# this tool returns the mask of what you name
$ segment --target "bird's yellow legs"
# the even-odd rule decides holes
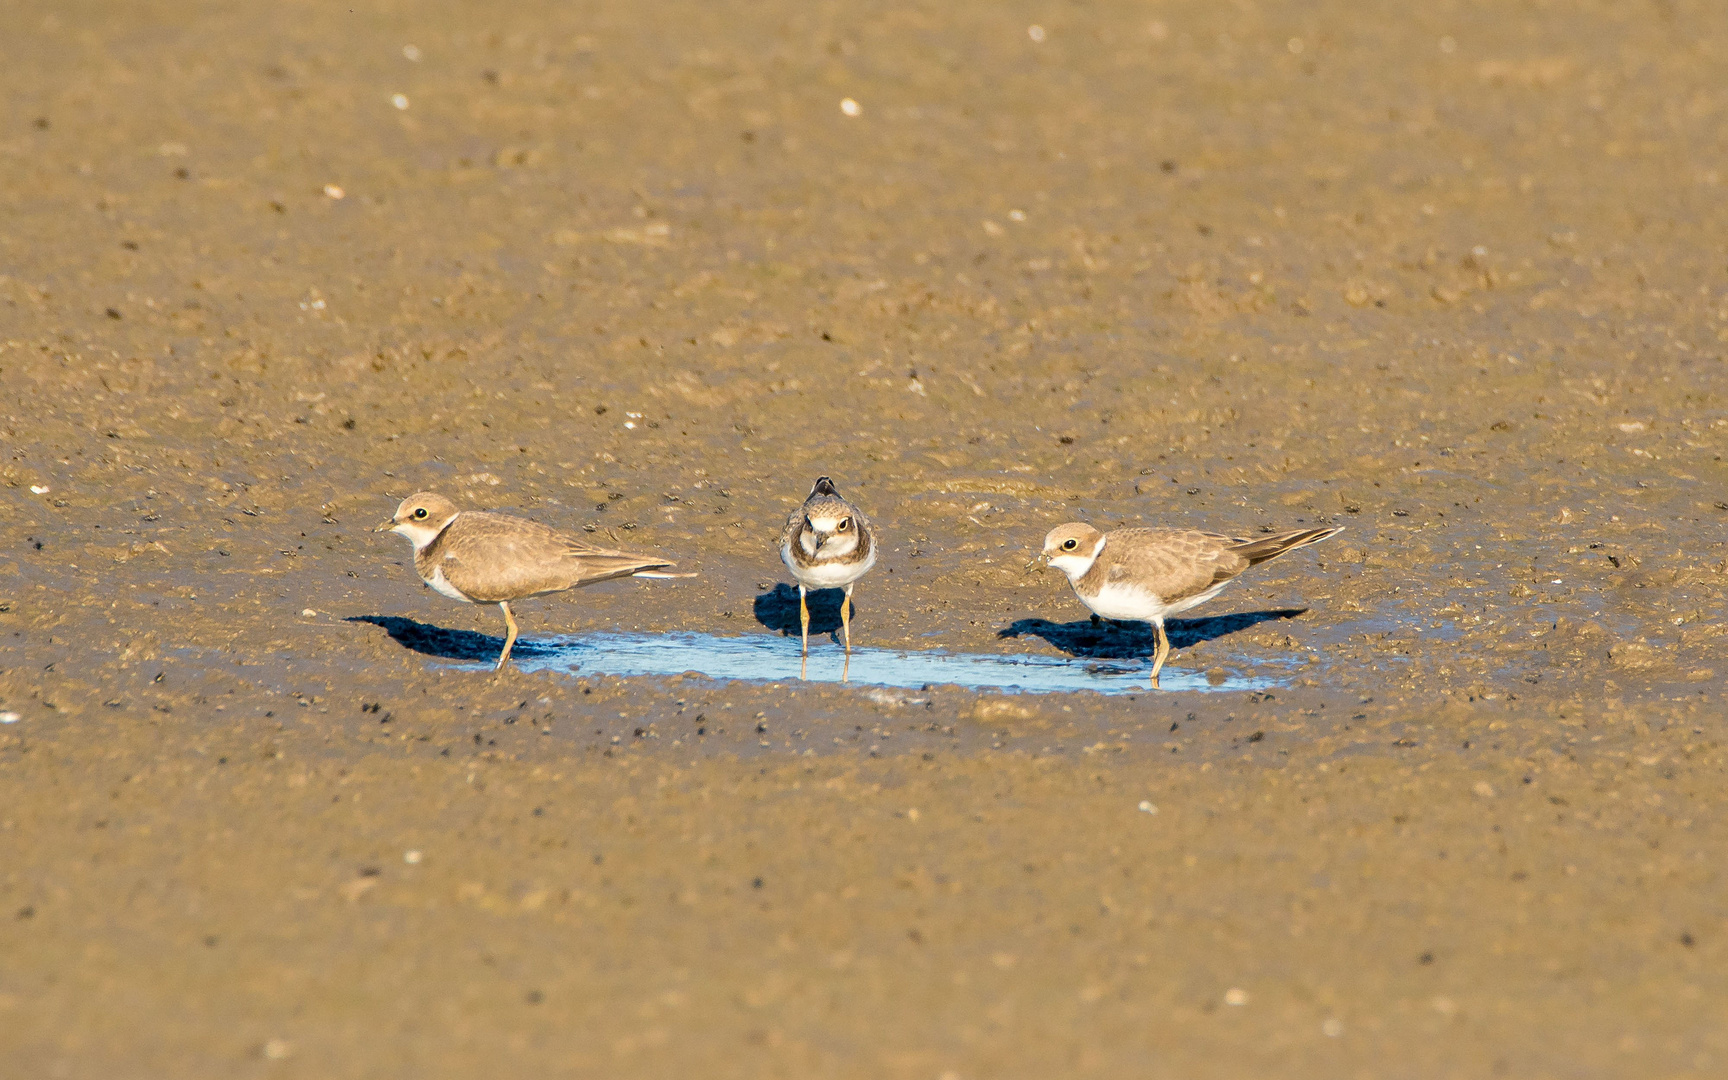
[[[802,659],[799,678],[807,679],[810,615],[807,603],[807,588],[801,584],[799,588]],[[845,661],[843,669],[842,681],[849,681],[850,647],[850,619],[852,604],[851,598],[853,586],[849,584],[845,588],[845,593],[841,607],[843,638],[845,649]]]
[[[842,682],[849,681],[850,643],[850,635],[849,624],[853,584],[847,584],[841,607],[845,653]]]
[[[801,673],[799,678],[803,679],[807,677],[808,635],[810,618],[806,600],[807,590],[801,583],[799,587],[802,648]]]
[[[501,671],[507,662],[518,636],[518,627],[508,602],[501,602],[499,605],[505,617],[507,626],[507,635],[503,649],[494,670]]]
[[[1152,688],[1159,688],[1159,673],[1170,652],[1170,645],[1162,621],[1157,621],[1155,625],[1157,636],[1157,643],[1151,675],[1150,684]]]

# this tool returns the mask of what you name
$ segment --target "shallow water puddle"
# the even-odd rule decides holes
[[[668,676],[694,672],[712,679],[757,682],[795,682],[799,676],[799,640],[775,635],[714,636],[697,633],[640,634],[602,633],[583,636],[519,641],[511,661],[525,670],[571,671],[589,675]],[[1137,660],[1122,662],[1034,655],[955,654],[937,650],[898,650],[856,646],[851,654],[850,681],[861,685],[913,689],[936,684],[1019,693],[1062,693],[1085,691],[1107,694],[1146,693],[1149,665]],[[1285,681],[1270,677],[1234,677],[1213,685],[1202,672],[1166,667],[1161,674],[1162,691],[1235,691],[1267,689]],[[845,657],[840,649],[825,641],[811,649],[806,679],[813,682],[841,682]]]

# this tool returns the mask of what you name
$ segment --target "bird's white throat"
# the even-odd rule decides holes
[[[1049,556],[1047,560],[1049,565],[1065,574],[1072,581],[1084,576],[1091,568],[1095,561],[1095,556],[1090,554],[1076,553]]]
[[[441,523],[437,526],[413,521],[399,522],[390,530],[409,539],[417,554],[435,541],[449,523]]]
[[[1072,583],[1089,572],[1106,545],[1107,537],[1100,536],[1090,552],[1079,551],[1046,555],[1048,564],[1064,573]]]

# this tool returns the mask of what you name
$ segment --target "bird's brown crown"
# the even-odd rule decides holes
[[[1102,533],[1090,524],[1075,522],[1060,525],[1052,529],[1045,538],[1043,552],[1047,556],[1078,555],[1091,556]]]
[[[407,524],[434,530],[439,530],[461,511],[451,500],[432,492],[422,492],[409,496],[400,503],[392,519],[395,525]]]

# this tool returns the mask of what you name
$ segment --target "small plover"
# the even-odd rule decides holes
[[[1343,527],[1295,530],[1248,540],[1189,529],[1157,528],[1127,528],[1104,533],[1085,523],[1067,523],[1052,529],[1045,538],[1042,554],[1048,564],[1064,572],[1078,598],[1095,614],[1106,619],[1148,621],[1156,628],[1157,645],[1151,673],[1151,685],[1157,688],[1159,673],[1171,649],[1164,628],[1165,618],[1210,600],[1245,569],[1337,534]]]
[[[844,588],[841,611],[846,660],[842,680],[849,678],[851,599],[854,585],[875,563],[877,548],[874,532],[867,518],[853,505],[840,496],[829,477],[818,478],[804,503],[789,516],[780,544],[780,557],[798,582],[803,655],[801,679],[807,671],[809,615],[806,599],[809,588]]]
[[[460,510],[449,500],[434,493],[419,493],[402,500],[393,517],[373,530],[403,534],[413,544],[415,568],[425,583],[443,596],[467,603],[498,604],[505,618],[508,633],[495,670],[504,668],[519,633],[510,603],[622,577],[686,577],[695,575],[661,573],[676,564],[656,557],[599,548],[538,522],[500,513]]]

